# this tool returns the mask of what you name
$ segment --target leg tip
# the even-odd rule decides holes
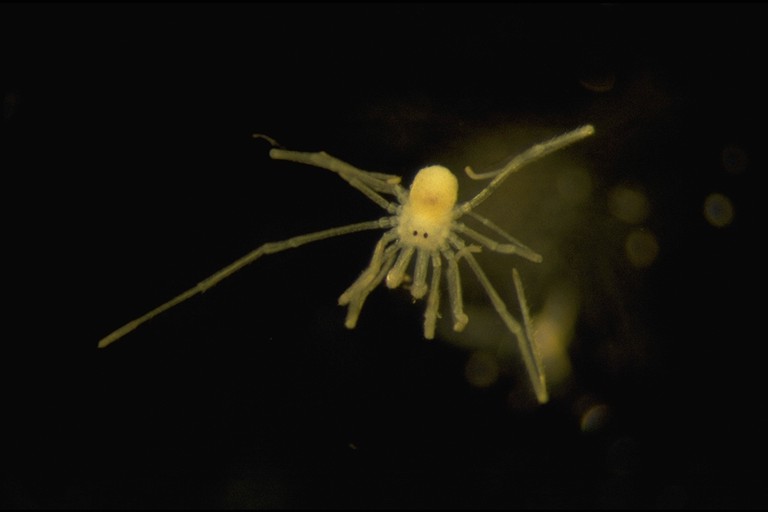
[[[456,318],[456,319],[453,327],[454,331],[459,332],[463,331],[463,330],[466,326],[469,320],[467,314],[463,314]]]

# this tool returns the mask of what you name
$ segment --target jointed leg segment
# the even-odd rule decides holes
[[[516,254],[517,254],[533,262],[538,263],[542,262],[542,256],[537,253],[508,233],[489,219],[473,211],[469,211],[467,214],[479,222],[492,231],[493,231],[512,244],[517,248]]]
[[[594,126],[586,125],[539,144],[533,146],[513,159],[499,170],[477,175],[468,167],[464,170],[471,178],[476,179],[494,178],[489,185],[469,201],[460,206],[460,211],[464,213],[471,211],[495,191],[510,174],[519,170],[523,167],[549,154],[594,134]]]
[[[338,299],[338,303],[343,306],[348,304],[356,294],[373,282],[378,274],[385,259],[385,250],[390,243],[397,238],[397,231],[394,228],[383,235],[377,243],[374,250],[369,266],[364,270],[358,278]],[[390,247],[396,249],[398,245],[394,245]]]
[[[456,254],[447,247],[441,251],[447,263],[447,272],[446,276],[448,288],[448,293],[454,322],[453,329],[458,332],[462,331],[467,324],[469,320],[463,309],[463,302],[460,275]]]
[[[232,274],[266,254],[271,254],[298,247],[316,241],[361,231],[387,228],[392,226],[392,221],[389,216],[378,220],[363,222],[298,236],[279,242],[266,243],[210,276],[196,285],[140,317],[129,322],[100,340],[98,347],[103,348],[124,336],[152,318],[198,294],[204,292]]]
[[[388,201],[378,194],[383,193],[395,195],[402,204],[407,194],[400,184],[401,179],[399,176],[361,170],[324,152],[303,152],[291,151],[273,148],[270,152],[270,158],[278,160],[286,160],[309,165],[329,170],[338,174],[351,185],[362,192],[368,197],[389,212],[394,213],[397,208],[396,204]]]
[[[489,238],[461,223],[455,222],[453,225],[454,230],[464,234],[473,239],[492,251],[504,254],[517,254],[535,262],[540,262],[542,258],[531,249],[509,236],[512,243],[507,244],[498,242]]]
[[[399,287],[403,280],[408,266],[416,249],[412,246],[404,246],[397,258],[391,270],[387,274],[385,282],[387,287],[393,289]]]
[[[463,307],[462,286],[458,262],[463,256],[476,276],[508,330],[514,335],[538,400],[543,403],[549,399],[540,355],[534,343],[528,307],[519,273],[514,268],[512,275],[521,312],[522,324],[511,314],[472,253],[481,251],[480,246],[467,244],[458,234],[462,234],[489,249],[504,254],[517,254],[533,262],[540,262],[542,257],[491,221],[472,211],[493,193],[510,174],[548,154],[593,134],[594,127],[587,125],[532,147],[492,173],[476,174],[468,166],[465,172],[473,179],[493,178],[491,182],[470,201],[456,206],[456,180],[447,169],[435,166],[422,170],[428,173],[436,168],[450,175],[452,188],[443,181],[433,182],[431,176],[421,183],[430,183],[427,194],[416,193],[419,174],[409,192],[401,185],[399,176],[361,170],[324,152],[297,152],[273,147],[270,151],[271,158],[306,164],[332,171],[391,215],[378,220],[358,223],[294,237],[280,242],[266,243],[170,300],[113,332],[99,342],[99,348],[105,347],[161,313],[212,287],[262,256],[298,247],[312,242],[356,232],[377,229],[388,229],[378,241],[368,266],[337,300],[341,306],[348,306],[345,324],[347,328],[354,328],[367,297],[383,280],[389,288],[400,287],[415,253],[414,274],[410,293],[416,300],[428,296],[424,317],[424,336],[428,339],[434,338],[440,303],[440,279],[445,275],[454,331],[462,331],[469,321]],[[438,226],[429,233],[448,238],[430,237],[429,243],[399,240],[398,223],[410,226],[411,217],[435,219],[421,225]],[[444,214],[435,215],[432,206],[420,204],[416,197],[436,195],[452,196]],[[497,241],[457,221],[466,213],[504,241]],[[262,135],[253,135],[267,140],[275,147],[277,141]],[[394,196],[397,202],[384,198],[386,194]],[[415,205],[425,210],[415,215]],[[429,266],[432,270],[428,285]]]
[[[352,330],[356,325],[363,306],[369,294],[379,285],[391,268],[394,263],[397,252],[399,248],[396,244],[388,246],[382,255],[382,262],[377,268],[373,262],[363,273],[342,295],[339,299],[339,304],[348,306],[345,322],[345,327]]]
[[[425,314],[424,331],[424,335],[426,339],[433,339],[434,337],[436,323],[439,307],[439,284],[441,276],[441,265],[440,254],[436,252],[432,252],[430,256],[432,263],[432,276]]]
[[[465,252],[464,257],[485,290],[498,314],[507,327],[517,338],[519,349],[538,400],[541,403],[546,403],[548,399],[545,376],[541,359],[531,334],[530,319],[521,281],[517,272],[513,270],[513,277],[519,302],[522,310],[522,316],[524,327],[509,313],[504,302],[497,292],[471,252]],[[459,251],[466,245],[457,237],[453,236],[450,241]]]

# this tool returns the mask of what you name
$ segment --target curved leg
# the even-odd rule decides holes
[[[594,126],[586,125],[533,146],[514,158],[501,169],[480,175],[473,173],[470,168],[464,169],[472,179],[494,178],[488,186],[480,192],[472,199],[459,207],[461,212],[465,213],[473,209],[488,197],[510,174],[519,170],[526,165],[535,161],[553,152],[563,148],[591,135],[594,134]]]

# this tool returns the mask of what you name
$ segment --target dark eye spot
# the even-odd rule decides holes
[[[423,235],[423,236],[425,239],[428,238],[428,233],[425,232]]]
[[[413,232],[413,236],[417,236],[418,235],[418,231],[414,230]]]

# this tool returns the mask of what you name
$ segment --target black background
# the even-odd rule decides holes
[[[286,5],[174,4],[1,5],[6,329],[3,336],[0,504],[5,507],[469,508],[708,507],[764,508],[768,503],[765,486],[764,282],[758,265],[766,109],[764,6],[680,5]],[[403,175],[407,185],[415,170],[436,160],[459,172],[464,165],[491,165],[476,144],[492,140],[500,158],[588,122],[596,125],[596,135],[510,178],[505,187],[528,185],[537,192],[509,207],[520,215],[512,232],[545,256],[541,267],[502,255],[480,260],[502,270],[491,277],[513,305],[508,270],[513,264],[520,269],[535,316],[558,281],[570,282],[580,298],[566,356],[571,371],[546,405],[536,407],[522,369],[512,360],[489,388],[473,387],[464,376],[473,351],[442,329],[433,343],[421,337],[422,303],[412,304],[407,292],[379,289],[370,296],[356,330],[346,331],[336,298],[366,265],[378,233],[353,235],[266,257],[209,291],[154,320],[104,351],[95,349],[100,337],[192,285],[262,243],[383,215],[376,206],[329,172],[268,159],[268,144],[251,136],[264,132],[292,150],[327,151],[364,169]],[[622,184],[641,189],[650,203],[650,215],[637,227],[612,218],[608,197]],[[591,186],[588,200],[571,209],[558,206],[556,172],[570,165],[587,170]],[[654,234],[660,253],[648,267],[634,268],[624,256],[624,238],[635,227]],[[736,214],[730,226],[715,228],[702,215],[704,198],[714,191],[730,197]],[[486,300],[467,285],[467,307]],[[584,427],[585,415],[595,405],[599,420]]]

